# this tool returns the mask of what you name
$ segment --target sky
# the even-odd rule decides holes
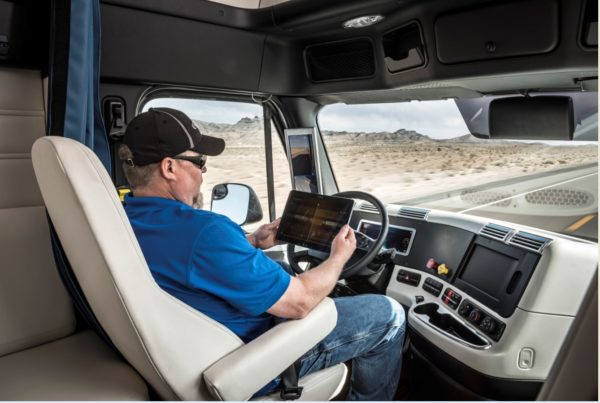
[[[251,117],[258,116],[262,117],[263,114],[261,105],[248,103],[206,100],[181,99],[173,98],[159,98],[151,101],[144,105],[143,112],[154,106],[168,107],[180,110],[187,114],[190,118],[207,122],[224,123],[233,124],[239,121],[243,117]]]
[[[434,139],[445,139],[462,136],[470,133],[454,101],[450,100],[437,100],[435,101],[417,101],[394,103],[353,105],[339,104],[328,105],[321,110],[318,117],[318,123],[321,130],[356,132],[394,132],[400,129],[413,130]],[[193,119],[209,122],[234,124],[244,117],[263,116],[262,107],[257,104],[209,100],[166,98],[152,100],[144,105],[143,112],[154,106],[170,107],[181,110]],[[575,142],[565,141],[542,141],[542,142],[555,145],[585,145],[593,143],[580,141]],[[531,141],[521,140],[526,143]]]
[[[325,107],[319,115],[319,126],[322,130],[364,132],[388,131],[393,132],[401,129],[414,130],[435,139],[443,139],[461,136],[469,133],[467,128],[458,109],[452,100],[445,101],[417,101],[397,103],[352,105],[336,104]]]
[[[413,130],[435,139],[451,138],[468,134],[468,130],[454,102],[450,101],[416,101],[391,104],[377,104],[355,105],[336,104],[327,106],[321,110],[318,119],[320,130],[363,132],[377,132],[386,131],[393,132],[400,129]],[[258,105],[233,102],[164,98],[151,101],[144,106],[144,111],[153,106],[159,106],[170,107],[181,110],[193,119],[209,122],[226,123],[236,123],[242,117],[262,116],[262,108]]]

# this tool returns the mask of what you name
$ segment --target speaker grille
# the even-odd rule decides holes
[[[590,206],[594,200],[593,194],[587,192],[576,190],[561,188],[553,188],[551,189],[546,189],[530,193],[525,196],[526,201],[531,204],[552,205],[560,206],[581,207]]]
[[[372,43],[367,39],[347,41],[315,45],[307,47],[305,53],[307,72],[308,77],[313,81],[318,82],[370,77],[374,74],[375,68],[374,53]]]
[[[500,207],[506,207],[510,206],[511,202],[510,197],[512,196],[511,193],[502,191],[464,191],[460,196],[462,200],[468,203],[473,204],[485,204],[497,202],[493,206]]]

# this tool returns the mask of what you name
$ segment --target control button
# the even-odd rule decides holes
[[[441,291],[442,287],[443,289],[443,284],[431,278],[427,278],[424,282],[436,289],[438,289]]]
[[[438,275],[442,276],[443,275],[448,275],[450,271],[449,271],[448,267],[444,264],[440,264],[437,268],[437,271]]]
[[[441,294],[441,287],[442,285],[440,283],[440,287],[438,287],[434,285],[430,282],[427,281],[430,279],[427,279],[424,283],[422,287],[424,290],[432,294],[437,297],[438,296]]]
[[[442,300],[444,303],[453,309],[457,308],[462,298],[460,295],[450,288],[447,288],[444,293]]]
[[[398,271],[397,280],[397,281],[417,287],[420,282],[421,278],[421,275],[417,273],[413,273],[402,269]]]
[[[484,332],[489,334],[494,332],[495,331],[497,326],[495,321],[491,317],[487,316],[481,321],[480,327]]]
[[[479,324],[480,320],[481,321],[483,314],[481,310],[477,309],[473,309],[470,313],[468,319],[472,322],[476,324]]]
[[[436,262],[434,258],[429,258],[426,264],[426,266],[428,269],[435,270],[438,268],[439,264]]]
[[[424,296],[418,295],[416,296],[415,297],[415,302],[418,304],[423,302],[424,300]]]
[[[518,365],[520,369],[528,370],[529,369],[533,368],[534,364],[534,359],[535,353],[533,349],[531,348],[525,347],[527,348],[522,348],[519,353],[518,360]]]
[[[473,307],[469,302],[464,302],[460,308],[459,313],[460,315],[464,317],[468,317]]]

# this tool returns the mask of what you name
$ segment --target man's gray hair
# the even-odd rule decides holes
[[[160,163],[156,163],[140,166],[133,166],[129,163],[133,158],[132,150],[125,144],[120,144],[118,151],[119,160],[124,161],[122,165],[124,174],[132,190],[141,187],[147,186],[150,182]]]

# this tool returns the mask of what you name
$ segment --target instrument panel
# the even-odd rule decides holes
[[[497,379],[539,382],[545,380],[567,334],[580,305],[597,269],[597,244],[511,223],[491,222],[485,218],[442,211],[430,211],[420,219],[403,216],[401,206],[389,205],[388,210],[390,225],[402,229],[404,237],[388,234],[387,245],[409,245],[405,253],[398,253],[394,259],[395,266],[385,293],[406,306],[409,332],[427,343],[429,349],[440,349],[445,354],[481,376]],[[378,214],[364,210],[355,210],[350,224],[355,228],[364,229],[370,237],[378,235]]]

